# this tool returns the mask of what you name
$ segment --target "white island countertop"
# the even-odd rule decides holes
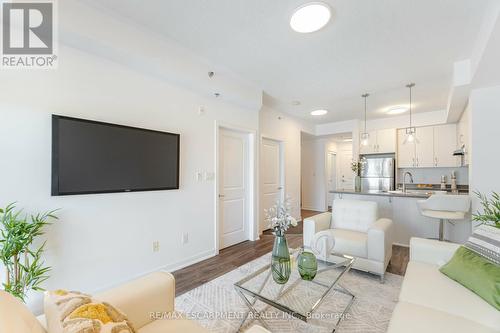
[[[378,206],[378,216],[391,219],[395,228],[393,238],[394,243],[400,245],[408,246],[411,237],[434,238],[438,237],[438,233],[439,221],[422,215],[416,203],[420,200],[424,200],[433,194],[437,190],[429,189],[408,189],[407,193],[395,191],[386,192],[380,191],[365,191],[357,192],[351,189],[331,191],[335,199],[361,200],[377,202]],[[448,240],[459,243],[465,242],[470,235],[472,229],[470,212],[464,220],[455,221],[455,225],[448,223],[445,224],[445,236]],[[468,195],[467,191],[462,190],[459,194],[464,195]]]

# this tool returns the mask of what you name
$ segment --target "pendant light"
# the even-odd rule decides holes
[[[409,90],[409,98],[410,96],[409,110],[410,120],[409,127],[406,128],[406,137],[403,142],[403,144],[416,144],[420,143],[416,136],[416,127],[412,126],[412,89],[415,85],[415,83],[410,83],[405,86],[410,89]]]
[[[367,131],[367,98],[369,95],[367,92],[360,97],[364,98],[364,131],[361,135],[361,145],[364,146],[368,146],[369,134]]]

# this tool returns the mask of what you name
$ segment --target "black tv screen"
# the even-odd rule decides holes
[[[61,116],[52,115],[52,195],[63,195],[139,191],[179,189],[179,158],[180,136],[176,134],[94,121]]]

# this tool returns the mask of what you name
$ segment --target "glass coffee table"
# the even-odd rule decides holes
[[[238,329],[238,333],[248,319],[257,319],[268,330],[270,325],[266,324],[268,305],[282,312],[283,318],[292,317],[311,323],[322,323],[321,326],[330,325],[333,318],[334,325],[331,332],[335,332],[342,319],[345,317],[355,298],[354,294],[341,284],[341,279],[351,268],[355,260],[353,257],[340,254],[333,255],[344,259],[335,264],[318,258],[318,273],[312,281],[302,280],[294,263],[290,278],[286,284],[280,285],[273,281],[270,264],[257,270],[235,284],[235,289],[248,308]],[[326,301],[335,307],[335,313],[317,313],[318,307]],[[300,251],[294,250],[292,254],[295,258]],[[256,305],[265,305],[259,307]],[[342,297],[342,305],[340,300]]]

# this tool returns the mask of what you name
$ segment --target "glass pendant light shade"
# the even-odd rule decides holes
[[[420,143],[416,136],[416,127],[412,127],[412,89],[415,85],[415,83],[410,83],[405,87],[409,88],[410,101],[409,108],[410,122],[409,127],[406,128],[406,136],[403,142],[404,146],[406,144],[416,144]]]
[[[367,121],[367,98],[369,95],[370,94],[366,93],[361,96],[362,97],[364,98],[364,131],[361,135],[360,140],[361,138],[361,145],[363,146],[367,146],[369,142],[369,138],[370,136],[366,129]]]
[[[409,127],[407,128],[406,129],[406,136],[403,142],[403,144],[419,144],[420,142],[418,139],[416,135],[416,128],[414,127]]]
[[[365,132],[361,134],[361,145],[366,146],[368,145],[369,141],[369,133]]]

